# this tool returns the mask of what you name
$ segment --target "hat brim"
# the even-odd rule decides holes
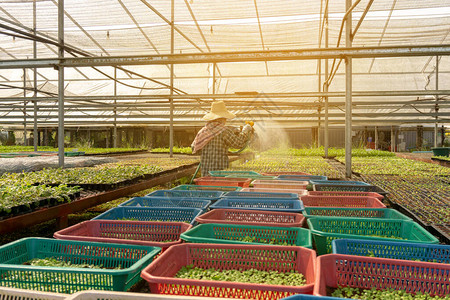
[[[236,117],[237,116],[232,113],[228,112],[221,112],[220,114],[209,112],[202,118],[203,120],[210,121],[215,120],[221,118],[232,119]]]

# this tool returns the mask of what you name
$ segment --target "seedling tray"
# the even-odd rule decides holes
[[[198,208],[203,210],[207,209],[211,202],[210,200],[195,200],[191,198],[176,198],[154,197],[135,197],[125,202],[120,204],[119,206],[133,207],[183,207]]]
[[[331,241],[335,239],[349,238],[350,239],[363,239],[385,241],[399,241],[400,238],[407,242],[422,243],[428,243],[437,244],[438,240],[422,227],[412,221],[406,220],[384,219],[357,218],[325,217],[314,217],[307,219],[308,226],[311,230],[318,254],[322,254],[331,253]]]
[[[379,199],[380,201],[384,199],[384,198],[385,197],[380,194],[373,192],[362,192],[342,191],[308,191],[308,195],[315,196],[360,196],[373,197]]]
[[[204,190],[157,190],[145,196],[152,197],[160,197],[175,198],[179,198],[197,200],[216,200],[220,198],[224,193],[220,191]]]
[[[201,224],[210,223],[232,224],[279,227],[301,227],[306,223],[306,219],[302,214],[296,213],[273,212],[269,211],[255,210],[220,209],[215,209],[196,218],[196,221]]]
[[[91,289],[104,290],[125,291],[140,280],[139,274],[143,268],[151,262],[161,249],[157,247],[150,247],[135,245],[112,244],[95,242],[69,241],[41,238],[24,238],[0,247],[0,285],[3,286],[34,290],[64,293],[72,293],[77,291]],[[59,260],[69,261],[73,264],[91,264],[105,267],[110,269],[69,268],[61,267],[48,267],[32,266],[23,264],[34,258],[55,258]],[[113,269],[120,266],[122,269]]]
[[[163,294],[232,298],[246,299],[277,300],[295,294],[312,292],[315,275],[315,255],[314,251],[301,247],[248,245],[235,245],[184,244],[171,247],[156,260],[142,271],[141,277],[148,282],[152,293]],[[183,267],[188,265],[203,268],[214,268],[218,270],[241,269],[245,270],[252,269],[286,272],[295,270],[303,274],[306,279],[306,286],[288,286],[231,282],[174,278],[175,274]]]
[[[331,254],[318,257],[316,280],[314,291],[314,295],[321,296],[327,296],[327,288],[348,287],[366,289],[374,288],[378,290],[390,289],[399,290],[403,290],[409,293],[429,293],[433,296],[437,295],[441,297],[450,294],[450,265],[446,264],[400,260],[372,257],[367,257],[338,254]]]
[[[323,183],[325,184],[313,184],[313,190],[316,191],[344,191],[365,192],[374,192],[385,196],[389,193],[377,186],[371,185],[351,185],[347,184],[347,185],[342,184],[340,185],[327,184]]]
[[[265,199],[234,199],[222,198],[215,203],[210,206],[211,209],[215,209],[219,208],[226,209],[235,209],[258,210],[274,211],[289,212],[300,212],[304,210],[303,202],[299,200],[287,200]]]
[[[301,246],[309,248],[312,248],[311,232],[307,229],[296,227],[287,228],[283,227],[256,226],[250,225],[218,224],[213,223],[211,224],[201,224],[181,234],[181,238],[186,241],[196,243],[235,244],[262,244],[267,245],[271,240],[275,243],[282,243],[286,242],[290,245]],[[255,238],[255,242],[249,242],[240,240],[247,237]]]
[[[442,263],[450,264],[450,245],[426,244],[403,242],[379,241],[349,239],[332,240],[332,247],[333,253],[338,254],[365,256],[371,256],[385,258],[407,260]]]
[[[238,191],[242,189],[241,187],[235,186],[216,186],[196,185],[180,185],[178,186],[173,188],[170,190],[185,191],[220,191],[225,192],[234,191]]]
[[[253,187],[258,188],[266,188],[285,189],[305,189],[308,184],[308,182],[307,181],[285,180],[254,180],[252,183]]]
[[[289,175],[311,175],[311,174],[303,172],[299,172],[283,171],[276,171],[274,172],[264,172],[260,174],[270,176]]]
[[[379,200],[375,198],[371,197],[341,196],[302,196],[301,199],[306,207],[329,207],[362,208],[386,208],[386,206]]]
[[[164,250],[170,246],[181,243],[180,234],[190,229],[192,226],[188,224],[180,222],[152,222],[130,221],[102,220],[89,220],[77,224],[54,233],[54,238],[66,240],[75,240],[89,242],[120,243],[118,244],[134,244],[138,245],[159,247]]]
[[[244,188],[240,191],[245,192],[261,192],[280,193],[293,193],[297,195],[300,197],[308,194],[306,189],[285,189],[265,188]]]
[[[335,180],[310,180],[311,184],[318,184],[337,185],[363,185],[365,186],[370,184],[360,181],[353,181]]]
[[[412,220],[412,219],[401,213],[393,209],[383,208],[352,208],[330,207],[305,207],[305,210],[302,212],[305,217],[326,216],[331,217],[341,217],[364,218],[394,219],[407,220]]]
[[[203,210],[196,208],[158,208],[136,207],[128,207],[120,206],[111,209],[98,216],[92,219],[115,220],[149,221],[176,222],[183,222],[190,223],[192,226],[195,221],[195,218],[203,212]]]
[[[298,194],[293,193],[263,192],[259,192],[255,191],[251,192],[244,192],[240,191],[238,192],[229,192],[224,195],[224,198],[241,199],[253,199],[260,198],[264,199],[281,200],[298,200]]]
[[[327,176],[315,175],[292,175],[282,174],[278,176],[277,175],[277,179],[284,180],[295,180],[302,181],[321,180],[328,180],[328,178]]]
[[[202,178],[194,179],[194,183],[198,185],[220,186],[231,186],[248,187],[250,184],[252,180],[251,178],[243,178],[223,177],[200,177]]]

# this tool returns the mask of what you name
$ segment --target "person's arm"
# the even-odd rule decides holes
[[[231,128],[227,128],[224,132],[224,144],[230,148],[240,148],[244,147],[250,137],[252,131],[250,126],[251,125],[245,125],[250,127],[250,128],[246,127],[242,130],[242,132],[237,131],[237,132],[233,131]]]

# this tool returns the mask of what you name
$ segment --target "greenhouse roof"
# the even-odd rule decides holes
[[[323,91],[325,60],[312,59],[176,64],[174,68],[174,125],[198,125],[213,99],[224,100],[229,108],[239,116],[238,121],[248,118],[278,121],[285,126],[315,126],[319,117],[324,118],[324,99],[318,91]],[[174,0],[174,54],[316,49],[325,47],[325,14],[327,10],[329,26],[328,42],[329,48],[342,48],[346,45],[343,22],[346,9],[344,0],[284,0],[275,2],[270,0]],[[352,60],[353,122],[360,125],[413,124],[435,123],[436,98],[439,97],[438,123],[450,124],[450,56],[446,55],[356,58]],[[97,125],[112,125],[116,119],[118,125],[169,125],[170,65],[123,65],[120,69],[109,66],[65,67],[65,122],[67,126]],[[69,48],[64,57],[85,56],[99,56],[162,55],[171,53],[171,1],[165,0],[65,0],[64,41]],[[358,28],[354,35],[351,47],[394,47],[450,44],[450,0],[415,1],[411,0],[353,0],[352,29]],[[2,0],[0,6],[0,61],[33,59],[33,39],[38,38],[36,53],[37,59],[58,57],[58,2],[54,0]],[[26,103],[27,122],[33,123],[33,68],[0,69],[1,125],[23,125],[24,99]],[[37,68],[38,121],[40,126],[57,125],[57,113],[58,72],[55,68]],[[330,124],[343,124],[345,105],[345,63],[339,59],[329,59],[329,71],[337,71],[330,82],[329,115]],[[35,22],[36,37],[32,31]],[[34,6],[37,15],[33,19]]]

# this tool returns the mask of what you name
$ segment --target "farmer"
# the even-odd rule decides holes
[[[191,146],[193,153],[201,152],[200,160],[202,176],[209,176],[209,171],[222,170],[229,167],[229,160],[227,154],[229,148],[240,148],[244,147],[251,136],[253,129],[249,124],[245,125],[241,131],[236,128],[225,126],[227,119],[232,119],[236,116],[228,111],[223,101],[217,101],[212,103],[211,107],[211,111],[204,116],[203,120],[207,121],[206,125],[199,131]]]

